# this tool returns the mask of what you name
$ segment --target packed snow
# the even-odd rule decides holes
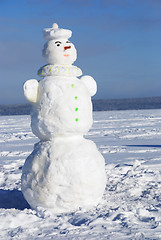
[[[161,110],[145,110],[131,111],[127,111],[94,112],[94,125],[85,137],[95,142],[99,150],[106,160],[106,167],[107,181],[106,190],[102,200],[98,206],[86,211],[79,209],[78,211],[55,215],[48,210],[40,208],[36,211],[31,209],[25,200],[21,192],[21,180],[22,168],[26,158],[33,151],[33,145],[40,140],[33,135],[30,126],[30,116],[1,116],[0,119],[0,188],[0,240],[17,239],[23,240],[34,239],[41,239],[45,240],[52,239],[65,239],[69,240],[74,239],[103,239],[120,240],[133,239],[140,240],[144,239],[155,240],[161,239]]]
[[[53,212],[58,214],[75,211],[81,208],[86,210],[98,205],[103,195],[106,185],[105,161],[92,140],[88,140],[83,137],[91,127],[93,122],[91,96],[95,95],[97,89],[97,85],[94,79],[90,76],[82,76],[79,80],[78,76],[82,75],[82,71],[77,67],[72,65],[78,56],[74,45],[68,39],[73,34],[70,30],[59,28],[55,22],[51,28],[47,28],[43,30],[44,36],[47,41],[44,46],[43,55],[49,63],[39,69],[38,73],[42,78],[39,82],[35,79],[27,80],[24,85],[24,94],[29,102],[32,104],[31,117],[31,125],[33,133],[42,141],[35,145],[33,151],[26,160],[22,171],[21,184],[21,188],[23,195],[31,207],[36,210],[41,207],[50,209]]]

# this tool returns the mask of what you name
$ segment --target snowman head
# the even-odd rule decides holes
[[[57,24],[54,23],[52,27],[52,28],[43,29],[44,37],[47,41],[45,45],[44,44],[43,55],[48,63],[51,64],[70,65],[76,60],[77,56],[77,53],[74,44],[71,43],[68,39],[71,37],[72,33],[70,30],[63,29],[59,29]]]

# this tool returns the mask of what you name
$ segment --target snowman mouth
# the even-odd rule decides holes
[[[65,45],[64,50],[70,49],[72,47],[70,46],[66,46]]]

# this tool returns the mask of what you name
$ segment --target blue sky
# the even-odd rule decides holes
[[[75,44],[78,52],[78,57],[74,65],[80,67],[85,75],[88,74],[94,77],[98,86],[98,91],[94,98],[102,99],[161,96],[161,0],[0,0],[0,7],[0,104],[15,104],[28,103],[23,95],[23,83],[27,80],[33,78],[40,79],[37,75],[37,70],[46,63],[42,56],[42,49],[45,42],[42,33],[43,28],[50,27],[55,21],[60,27],[72,30],[73,34],[70,40]]]

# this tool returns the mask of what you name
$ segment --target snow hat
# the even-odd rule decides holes
[[[43,29],[43,33],[45,40],[50,41],[50,40],[61,39],[67,39],[71,37],[72,33],[72,31],[70,30],[58,28],[58,25],[55,23],[54,23],[51,28],[47,28]]]

